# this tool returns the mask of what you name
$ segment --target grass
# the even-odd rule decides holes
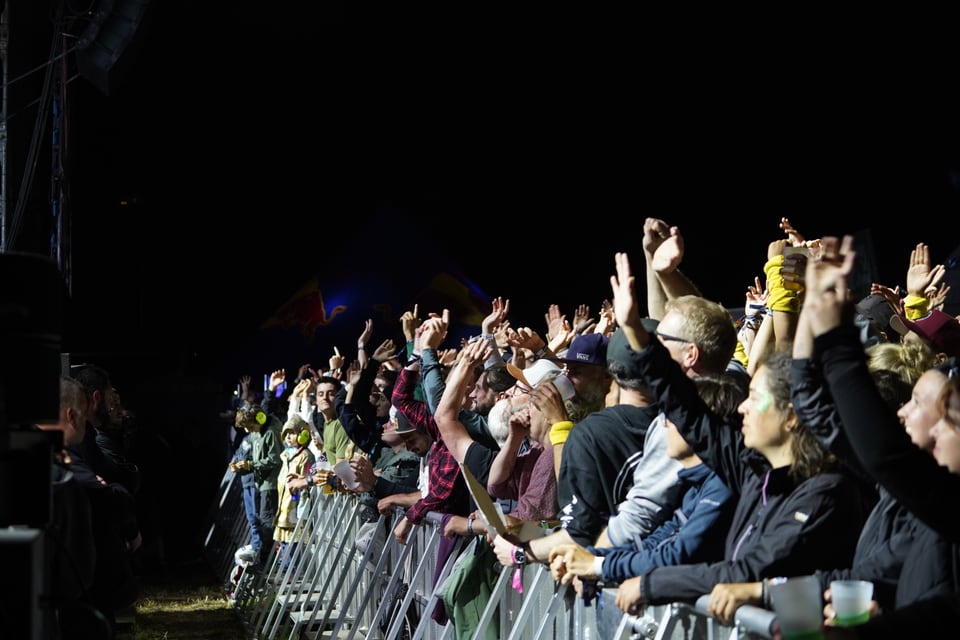
[[[241,640],[247,636],[236,610],[228,601],[224,593],[221,579],[215,577],[207,565],[193,565],[167,571],[163,576],[144,576],[141,595],[137,603],[132,634],[121,634],[133,640]]]

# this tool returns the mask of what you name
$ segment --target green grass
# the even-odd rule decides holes
[[[144,578],[140,597],[137,603],[132,636],[133,640],[244,640],[245,631],[237,612],[227,599],[220,580],[214,577],[207,566],[197,566],[169,572],[162,577]]]

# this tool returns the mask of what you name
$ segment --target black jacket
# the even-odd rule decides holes
[[[865,355],[854,327],[843,326],[815,338],[815,356],[820,358],[825,376],[847,436],[863,466],[895,500],[911,512],[920,522],[915,540],[908,550],[897,588],[895,601],[898,608],[938,594],[949,594],[948,601],[958,593],[958,559],[957,544],[960,540],[960,525],[954,507],[960,494],[960,476],[939,465],[933,457],[913,444],[894,413],[884,403],[867,369]],[[917,629],[925,629],[922,619],[917,619]]]
[[[787,467],[772,469],[764,457],[743,445],[741,432],[720,420],[710,412],[699,396],[694,382],[685,374],[658,340],[652,340],[648,347],[634,354],[634,360],[667,416],[704,462],[715,471],[739,498],[734,519],[726,540],[725,560],[720,562],[660,567],[644,575],[643,587],[644,601],[649,604],[662,604],[675,601],[692,602],[721,582],[749,582],[768,577],[810,574],[816,570],[849,566],[864,518],[858,486],[848,474],[837,472],[822,473],[798,483],[789,476]]]
[[[953,546],[945,541],[934,531],[925,525],[881,487],[880,498],[864,525],[853,561],[849,568],[816,572],[825,590],[833,579],[864,579],[874,583],[874,598],[883,610],[900,607],[928,596],[951,592],[953,577],[953,568],[956,563]],[[824,382],[819,363],[809,359],[795,359],[792,365],[794,407],[801,419],[821,442],[844,461],[845,465],[866,483],[874,482],[856,456],[845,433],[829,389]]]

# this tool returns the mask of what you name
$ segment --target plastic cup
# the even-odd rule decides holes
[[[821,630],[823,622],[823,602],[819,580],[813,575],[793,577],[788,579],[778,578],[771,579],[768,584],[768,588],[776,618],[779,623],[784,640],[821,640],[823,636]]]
[[[873,595],[874,586],[872,582],[863,580],[833,580],[830,585],[832,604],[836,614],[835,621],[836,626],[854,626],[868,621],[870,617],[870,606]]]
[[[351,490],[359,488],[359,483],[352,468],[350,467],[349,460],[343,460],[334,465],[334,471],[338,479],[346,488]]]

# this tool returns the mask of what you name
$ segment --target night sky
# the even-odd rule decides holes
[[[460,267],[486,294],[511,298],[515,323],[541,329],[547,305],[556,303],[569,313],[581,302],[597,308],[608,295],[613,251],[626,250],[642,268],[639,235],[646,215],[681,226],[689,255],[682,267],[707,295],[730,307],[742,304],[745,288],[761,271],[769,242],[780,237],[779,218],[787,215],[809,238],[870,230],[883,283],[901,284],[912,246],[925,240],[941,262],[958,244],[958,132],[951,89],[937,73],[917,74],[939,63],[935,54],[891,66],[882,56],[833,58],[829,63],[758,50],[705,40],[696,32],[654,57],[640,32],[631,39],[595,32],[568,39],[533,29],[500,38],[470,29],[467,11],[415,16],[371,6],[369,15],[353,16],[340,5],[325,3],[203,3],[155,0],[110,96],[80,76],[69,84],[74,309],[71,343],[78,351],[139,352],[161,360],[182,351],[189,361],[226,351],[314,274],[392,260],[421,260],[432,251]],[[382,223],[385,215],[410,222],[406,231]],[[50,181],[42,170],[35,187],[42,196]],[[820,43],[844,54],[839,38]],[[43,34],[42,14],[31,28]]]

